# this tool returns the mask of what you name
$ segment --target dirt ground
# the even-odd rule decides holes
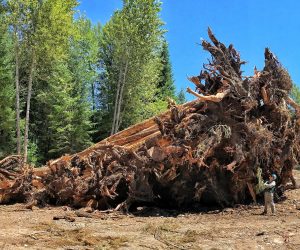
[[[51,207],[31,210],[25,209],[23,203],[9,206],[0,206],[0,249],[113,249],[300,249],[300,189],[286,191],[287,200],[276,204],[277,212],[276,216],[266,216],[260,215],[264,207],[260,205],[239,206],[235,208],[198,213],[180,213],[173,211],[165,211],[152,208],[142,208],[137,215],[125,215],[117,213],[86,213],[79,211],[74,211],[66,207]],[[295,175],[300,185],[300,171],[295,171]],[[66,216],[65,219],[53,220],[54,216]]]

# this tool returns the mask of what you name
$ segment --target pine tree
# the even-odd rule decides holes
[[[9,30],[13,32],[14,56],[15,69],[16,99],[17,106],[16,115],[17,121],[19,121],[18,114],[25,118],[24,139],[24,156],[26,161],[27,155],[33,155],[33,152],[41,153],[41,159],[43,160],[51,148],[51,133],[49,117],[52,107],[52,102],[47,99],[49,91],[53,90],[51,85],[53,81],[60,82],[66,82],[61,79],[57,79],[55,76],[68,75],[69,71],[68,67],[62,67],[68,71],[64,74],[56,74],[55,71],[59,66],[68,64],[70,43],[71,36],[75,36],[74,19],[75,7],[78,5],[77,0],[9,0],[5,3],[7,7],[6,16],[10,26]],[[20,112],[25,101],[26,113]],[[21,95],[19,100],[19,88],[26,96]],[[21,136],[17,136],[19,145]],[[20,127],[20,122],[17,122],[17,127]]]
[[[91,136],[92,124],[91,120],[93,103],[92,94],[93,85],[96,81],[98,76],[98,69],[97,64],[98,60],[99,38],[100,31],[98,26],[93,26],[90,21],[83,17],[73,21],[73,25],[74,34],[68,38],[70,42],[66,49],[67,55],[64,60],[56,61],[52,62],[51,78],[47,80],[48,87],[39,92],[38,99],[39,105],[34,109],[38,110],[42,107],[48,107],[44,110],[38,111],[38,114],[44,113],[47,117],[43,117],[42,123],[47,123],[48,130],[43,129],[35,132],[38,136],[39,140],[43,141],[42,145],[38,145],[43,157],[42,161],[57,157],[66,153],[73,153],[82,150],[91,144]],[[33,122],[37,124],[37,119]]]
[[[161,55],[162,65],[161,78],[158,84],[158,89],[160,98],[165,99],[168,97],[173,98],[175,98],[175,88],[172,71],[172,67],[171,65],[169,51],[168,44],[165,39],[162,44],[162,48]]]
[[[7,26],[3,17],[3,11],[4,11],[2,3],[0,3],[0,53],[0,117],[0,158],[4,157],[5,155],[14,153],[14,137],[15,137],[14,133],[15,129],[14,122],[14,97],[13,78],[12,55],[10,52],[12,50],[11,46],[12,42],[10,35],[7,31]]]
[[[82,19],[75,21],[73,16],[76,1],[67,1],[57,0],[47,2],[44,8],[42,20],[44,20],[43,24],[51,23],[54,27],[45,27],[44,29],[47,33],[47,28],[51,29],[50,34],[45,34],[45,37],[51,34],[51,42],[44,43],[45,46],[44,51],[49,52],[42,63],[44,67],[39,68],[37,80],[37,89],[36,94],[33,98],[34,110],[32,129],[37,142],[40,156],[40,163],[66,153],[70,153],[82,150],[91,143],[90,136],[91,125],[90,121],[91,111],[91,106],[88,99],[90,84],[94,76],[91,72],[95,71],[92,67],[91,60],[87,58],[90,56],[89,40],[86,29],[91,25],[87,20]]]
[[[55,71],[54,76],[50,82],[49,86],[50,88],[47,92],[47,101],[51,103],[49,108],[51,109],[48,117],[49,121],[49,129],[51,132],[49,150],[47,157],[51,158],[55,158],[63,154],[70,153],[74,153],[73,140],[77,140],[73,136],[75,132],[75,127],[73,126],[75,103],[75,98],[71,98],[72,94],[72,79],[71,74],[66,63],[58,63],[55,67]]]
[[[183,104],[187,102],[185,94],[185,91],[182,89],[181,89],[176,97],[176,100],[178,104]]]
[[[98,57],[100,29],[100,25],[93,26],[90,21],[83,17],[81,17],[75,23],[79,35],[77,39],[74,39],[71,45],[71,49],[69,63],[69,67],[72,75],[73,87],[73,98],[75,98],[74,111],[74,116],[73,123],[75,127],[75,132],[74,136],[76,139],[73,144],[75,151],[81,150],[91,144],[91,136],[92,125],[91,120],[96,103],[95,102],[95,84],[99,75],[98,70]]]

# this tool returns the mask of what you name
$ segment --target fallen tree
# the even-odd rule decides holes
[[[211,54],[212,58],[204,67],[199,76],[189,78],[196,86],[195,92],[188,87],[188,92],[196,96],[196,100],[179,106],[170,101],[169,111],[124,130],[75,155],[67,155],[48,163],[45,167],[34,169],[27,166],[20,168],[7,185],[1,185],[1,203],[16,201],[25,201],[32,205],[56,204],[77,207],[91,207],[95,209],[127,208],[133,204],[147,203],[176,208],[198,204],[217,204],[223,207],[245,202],[250,199],[256,200],[256,195],[260,190],[262,180],[270,173],[275,173],[279,176],[278,185],[285,184],[292,175],[292,170],[299,159],[299,141],[300,107],[288,96],[293,85],[289,75],[269,49],[265,49],[265,65],[262,71],[256,71],[253,77],[242,76],[241,66],[245,63],[232,45],[226,46],[217,40],[209,29],[208,34],[212,43],[202,41],[203,48]],[[7,175],[1,173],[1,181],[7,181]]]

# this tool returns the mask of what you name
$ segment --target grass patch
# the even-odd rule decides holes
[[[184,244],[185,243],[189,243],[194,242],[198,239],[196,238],[200,235],[194,230],[188,230],[180,237],[179,238],[179,242]]]
[[[108,237],[100,237],[102,242],[96,246],[98,247],[94,248],[97,250],[104,250],[117,249],[121,247],[125,247],[129,245],[127,243],[130,241],[125,237],[124,236],[116,237],[106,236]]]
[[[125,237],[122,236],[118,237],[96,235],[90,230],[86,228],[65,229],[60,227],[55,223],[42,223],[42,224],[35,226],[35,230],[41,231],[34,236],[40,240],[43,240],[46,245],[53,247],[81,246],[86,246],[95,247],[95,249],[116,249],[123,246],[126,246],[126,244],[129,240]]]
[[[157,228],[157,226],[153,223],[147,223],[142,229],[142,231],[143,233],[154,234]]]
[[[178,223],[177,223],[173,220],[166,220],[161,224],[156,224],[151,222],[146,224],[142,229],[142,233],[143,232],[151,234],[154,234],[157,230],[166,231],[173,232],[171,231],[176,231],[179,227]]]
[[[166,220],[161,224],[155,224],[151,222],[146,224],[142,229],[142,233],[143,232],[154,235],[154,237],[158,240],[162,242],[170,247],[176,247],[180,249],[196,249],[192,247],[191,243],[196,242],[199,235],[198,231],[192,230],[182,231],[179,224],[173,220]],[[189,244],[189,246],[185,246],[185,244]]]

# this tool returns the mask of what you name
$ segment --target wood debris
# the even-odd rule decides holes
[[[10,167],[14,165],[12,157],[11,164],[5,159],[0,163],[1,193],[0,203],[25,201],[40,206],[45,204],[66,205],[78,208],[85,207],[102,210],[111,209],[126,209],[139,204],[153,204],[164,207],[178,208],[191,206],[195,204],[216,204],[223,207],[243,203],[252,199],[256,201],[256,187],[260,178],[267,178],[268,173],[276,173],[278,177],[278,185],[285,184],[292,175],[292,170],[299,160],[299,140],[300,108],[289,96],[292,86],[292,82],[288,73],[269,49],[265,49],[265,65],[262,71],[255,70],[254,76],[250,77],[243,76],[240,66],[245,63],[232,45],[226,46],[217,40],[209,28],[208,33],[211,42],[203,41],[201,46],[213,56],[198,76],[189,78],[195,85],[195,92],[189,88],[188,92],[196,96],[197,100],[181,105],[169,101],[169,111],[124,130],[75,155],[67,155],[51,162],[39,169],[20,168],[17,172]]]

